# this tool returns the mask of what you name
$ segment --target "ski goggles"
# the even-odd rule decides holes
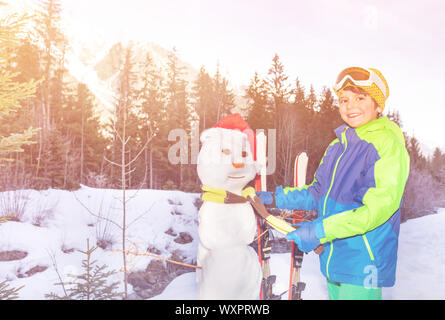
[[[357,86],[362,87],[368,87],[374,84],[378,87],[383,94],[386,99],[388,95],[388,93],[384,82],[377,73],[372,70],[364,68],[358,67],[351,67],[343,70],[338,76],[335,83],[333,88],[337,92],[343,88],[349,82]]]

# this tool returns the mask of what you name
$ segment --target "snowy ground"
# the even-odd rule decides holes
[[[443,233],[445,222],[445,209],[440,209],[438,214],[426,216],[416,219],[412,219],[401,225],[396,284],[393,288],[383,288],[383,300],[400,300],[445,299],[445,280],[442,275],[445,262],[445,240]],[[306,289],[302,295],[302,299],[309,299],[323,300],[328,299],[326,282],[319,269],[318,255],[311,253],[304,256],[301,278],[306,284]],[[196,285],[194,281],[194,273],[190,273],[177,277],[156,299],[196,299]],[[274,294],[280,294],[288,288],[289,278],[289,254],[272,254],[271,261],[271,273],[277,275],[277,280],[274,289]],[[287,299],[287,293],[282,296],[282,299]]]
[[[430,215],[410,220],[405,223],[401,224],[399,243],[397,274],[396,286],[383,289],[383,300],[400,300],[445,299],[445,280],[443,276],[443,267],[445,263],[445,239],[443,235],[445,223],[445,209],[440,209],[438,214]],[[302,295],[302,299],[310,299],[323,300],[328,299],[326,282],[319,269],[319,263],[318,256],[312,252],[304,256],[301,278],[306,284],[306,289]],[[194,273],[189,273],[178,277],[155,299],[196,299],[196,292],[197,288],[194,282]],[[274,286],[274,294],[280,294],[288,289],[289,282],[289,254],[271,254],[271,273],[277,275],[277,280]],[[287,299],[287,293],[282,296],[282,299]]]
[[[66,281],[70,280],[69,274],[82,273],[81,260],[85,257],[76,249],[85,250],[87,237],[91,245],[95,245],[98,239],[109,240],[112,245],[105,249],[98,248],[93,254],[99,265],[104,264],[118,273],[109,281],[119,281],[123,291],[122,270],[121,231],[117,225],[121,225],[122,200],[120,190],[83,188],[74,192],[55,190],[38,191],[22,190],[14,195],[10,193],[0,193],[0,211],[18,202],[26,206],[20,222],[9,222],[0,224],[0,253],[16,250],[26,252],[26,256],[16,260],[0,261],[0,282],[7,279],[12,287],[24,286],[19,292],[19,299],[44,299],[46,294],[52,292],[62,295],[62,288],[53,284],[59,282],[59,277],[53,264],[54,260],[61,277]],[[129,192],[127,230],[128,248],[132,253],[143,254],[147,248],[157,251],[159,255],[170,259],[173,253],[188,263],[195,263],[198,240],[197,231],[197,209],[195,202],[199,195],[173,191],[142,190]],[[409,221],[401,225],[396,285],[392,288],[383,288],[383,299],[445,299],[445,280],[442,276],[445,259],[445,238],[443,234],[445,222],[445,209],[440,209],[438,213]],[[303,293],[303,299],[327,299],[326,283],[319,270],[318,256],[312,253],[304,256],[301,278],[306,282],[306,289]],[[188,272],[174,279],[161,294],[152,299],[196,299],[195,272]],[[271,258],[271,271],[278,276],[273,292],[279,294],[287,290],[289,278],[289,254],[273,254]],[[128,262],[130,271],[145,270],[148,263],[154,258],[141,255],[128,255]],[[181,243],[175,241],[181,232],[189,234],[192,238],[191,242]],[[39,271],[28,276],[27,271],[34,269]],[[129,284],[129,295],[134,291]],[[97,214],[107,219],[98,219]],[[283,299],[287,299],[287,294],[283,294]]]
[[[57,190],[22,190],[14,195],[10,192],[0,194],[0,211],[17,203],[27,203],[20,223],[12,221],[0,225],[0,253],[17,250],[26,252],[27,256],[20,260],[0,261],[0,282],[6,279],[11,280],[10,287],[26,286],[19,292],[20,299],[44,299],[45,294],[52,292],[62,295],[62,288],[53,284],[61,281],[53,264],[55,260],[58,272],[65,283],[70,280],[69,274],[82,274],[81,260],[86,257],[77,250],[86,250],[87,238],[92,246],[99,240],[107,241],[112,244],[105,249],[99,248],[95,250],[92,257],[98,261],[98,265],[108,264],[108,269],[117,271],[116,275],[111,277],[110,281],[120,281],[120,291],[123,291],[122,252],[122,232],[120,228],[122,224],[122,196],[119,190],[83,188],[73,192]],[[170,259],[173,254],[187,263],[194,263],[198,244],[197,229],[197,209],[194,202],[200,195],[174,191],[141,190],[127,192],[127,250],[131,252],[127,257],[128,271],[144,270],[153,257],[143,255],[148,248],[160,256]],[[184,244],[175,242],[181,232],[188,232],[193,238],[191,242]],[[38,272],[27,278],[26,272],[37,266],[48,268],[42,272]],[[129,295],[133,292],[129,284]]]

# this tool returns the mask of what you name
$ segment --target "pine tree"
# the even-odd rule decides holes
[[[306,108],[306,97],[305,93],[304,88],[301,84],[299,79],[297,77],[295,85],[296,83],[295,89],[292,90],[291,93],[294,97],[294,104],[300,108]]]
[[[225,116],[230,114],[235,105],[233,91],[229,87],[229,83],[227,79],[221,75],[218,64],[215,76],[213,78],[208,74],[203,66],[202,66],[192,89],[193,90],[193,94],[195,110],[199,118],[199,132],[202,132],[204,129],[208,128]]]
[[[18,291],[25,286],[23,286],[16,288],[11,288],[9,285],[7,280],[0,282],[0,300],[11,300],[18,299]]]
[[[60,78],[60,74],[56,73],[60,65],[57,59],[62,59],[63,54],[63,49],[65,42],[64,36],[60,29],[61,15],[61,0],[40,0],[40,10],[39,10],[35,20],[36,24],[36,30],[43,44],[42,60],[44,80],[42,84],[42,98],[43,130],[44,134],[51,129],[51,122],[53,115],[52,116],[54,106],[51,105],[52,100],[60,98],[55,91],[59,91],[57,87],[52,90],[51,82],[53,82],[53,78]],[[58,84],[56,81],[56,87]]]
[[[91,152],[88,152],[88,148],[92,148],[95,144],[96,141],[90,141],[94,143],[89,143],[89,137],[92,137],[87,135],[88,129],[88,124],[93,121],[93,127],[96,126],[96,137],[97,135],[97,129],[99,122],[97,118],[93,114],[93,106],[91,93],[90,93],[88,88],[85,84],[79,83],[77,87],[77,95],[76,93],[77,100],[75,106],[76,111],[80,109],[80,131],[79,133],[80,139],[78,139],[80,143],[79,150],[80,148],[80,166],[79,179],[81,184],[84,184],[89,162],[88,155],[91,155]]]
[[[26,17],[9,16],[0,20],[0,112],[0,116],[4,117],[13,112],[17,112],[21,107],[22,101],[30,97],[35,93],[38,82],[34,80],[23,82],[19,82],[15,79],[20,75],[18,72],[12,72],[7,69],[13,57],[12,50],[19,46],[20,40],[24,33],[23,29],[24,25],[28,18]],[[11,160],[6,155],[12,152],[19,152],[23,151],[22,145],[35,143],[31,140],[37,130],[28,127],[22,134],[16,133],[12,134],[2,132],[0,139],[0,160]],[[11,134],[9,136],[3,136],[3,134]]]
[[[414,166],[418,166],[424,168],[426,163],[426,160],[422,153],[420,148],[420,144],[418,140],[415,136],[413,136],[408,139],[407,148],[411,161],[411,167]]]
[[[432,175],[442,188],[444,188],[445,186],[445,155],[437,146],[435,149],[431,160],[430,169]]]
[[[392,111],[394,110],[389,109],[387,113],[387,117],[391,120],[395,122],[401,129],[403,126],[401,119],[400,114],[398,110]]]
[[[307,177],[313,177],[317,168],[322,155],[324,151],[325,146],[316,145],[317,138],[318,134],[317,127],[317,114],[318,114],[316,110],[317,106],[317,97],[313,85],[310,85],[309,93],[307,95],[305,101],[305,108],[308,112],[308,118],[306,124],[307,132],[306,130],[307,136],[306,145],[309,158],[314,160],[309,161],[307,171]]]
[[[26,83],[32,81],[37,81],[43,77],[40,71],[39,54],[39,49],[31,42],[29,33],[25,33],[17,47],[13,49],[13,54],[9,68],[11,73],[17,74],[14,80],[20,83]],[[21,132],[30,126],[39,128],[40,124],[37,120],[37,113],[40,96],[39,86],[37,86],[35,93],[27,98],[20,101],[21,108],[4,116],[0,130],[0,135],[5,136],[12,132]],[[14,162],[10,164],[9,172],[14,174],[14,181],[20,182],[24,179],[30,180],[35,168],[33,167],[34,161],[33,156],[38,148],[37,144],[23,145],[24,152],[11,153],[9,157],[14,158]],[[18,184],[17,187],[22,187]]]
[[[308,165],[308,176],[312,177],[320,162],[326,147],[335,137],[334,129],[341,125],[343,122],[341,118],[333,96],[331,92],[328,88],[324,87],[320,96],[318,98],[313,87],[312,84],[306,101],[307,109],[310,110],[310,121],[308,121],[308,128],[309,136],[307,146],[308,144],[308,155],[310,159],[314,159]]]
[[[274,127],[274,114],[272,104],[268,96],[267,86],[266,81],[260,78],[257,72],[256,72],[245,92],[245,97],[248,101],[248,114],[247,121],[253,130],[260,129],[266,129]]]
[[[313,110],[308,107],[308,99],[305,92],[304,88],[297,77],[295,87],[292,91],[295,108],[293,109],[296,115],[298,122],[298,129],[296,133],[299,140],[298,150],[297,152],[304,150],[308,153],[310,145],[309,144],[312,137],[311,130],[311,122],[313,114]]]
[[[216,73],[213,81],[214,93],[215,100],[217,112],[216,121],[217,122],[226,115],[230,114],[235,104],[234,101],[234,95],[232,91],[228,87],[228,80],[221,75],[219,70],[219,66],[218,64]]]
[[[70,140],[62,135],[61,131],[58,129],[51,129],[47,134],[47,143],[45,143],[42,155],[42,159],[40,161],[41,168],[39,177],[36,177],[36,187],[45,188],[52,187],[50,188],[67,189],[77,189],[79,185],[72,176],[68,176],[66,169],[70,161],[69,157],[70,145]]]
[[[165,166],[165,162],[160,160],[167,159],[162,156],[168,153],[165,147],[165,142],[158,138],[164,135],[167,120],[166,105],[166,96],[164,88],[165,82],[161,70],[157,67],[148,52],[141,67],[142,71],[142,87],[137,94],[140,105],[140,117],[143,123],[142,127],[139,131],[141,136],[145,136],[146,141],[150,136],[153,137],[149,146],[145,148],[144,157],[145,172],[144,177],[146,186],[150,188],[154,188],[155,176]]]
[[[199,118],[199,132],[203,132],[207,128],[217,122],[217,112],[216,99],[213,80],[209,74],[205,70],[204,66],[202,66],[192,89],[193,90],[194,108]]]
[[[12,63],[15,67],[16,72],[20,72],[19,73],[16,78],[17,81],[22,82],[27,82],[31,80],[35,80],[36,81],[42,78],[42,73],[40,69],[40,54],[38,46],[30,39],[30,35],[26,34],[22,40],[18,44],[15,55],[12,58]],[[35,95],[38,95],[37,91]]]
[[[45,156],[45,152],[52,148],[49,141],[54,134],[60,134],[60,114],[62,106],[65,102],[63,76],[65,72],[65,50],[67,43],[64,35],[61,29],[61,13],[62,11],[61,0],[39,0],[39,8],[35,16],[35,30],[38,36],[38,43],[40,59],[41,71],[43,77],[41,85],[39,87],[39,99],[37,102],[40,114],[36,116],[42,129],[39,133],[38,140],[38,153],[36,158],[37,162],[35,166],[35,180],[44,181],[49,169],[42,165],[42,161]],[[64,149],[63,145],[55,148]],[[66,157],[64,157],[64,165],[66,165]],[[61,141],[65,139],[58,139]]]
[[[78,83],[76,89],[66,97],[66,102],[60,113],[60,118],[58,125],[63,136],[67,137],[70,142],[70,161],[69,166],[72,177],[72,179],[84,185],[87,181],[87,177],[95,176],[100,174],[101,168],[101,155],[106,146],[106,139],[101,135],[99,117],[94,111],[95,106],[94,101],[94,97],[86,85],[82,83]]]
[[[179,64],[175,49],[169,54],[168,59],[167,98],[167,111],[168,117],[166,129],[159,138],[168,141],[168,137],[171,130],[178,129],[184,130],[188,137],[190,137],[192,116],[189,107],[189,98],[186,89],[187,83],[183,78],[183,69]],[[174,182],[179,189],[185,181],[185,171],[188,167],[183,166],[190,162],[183,163],[181,156],[181,162],[175,166],[169,165],[166,169],[166,177],[175,180]]]
[[[97,260],[92,260],[92,254],[98,247],[90,248],[88,238],[86,251],[78,250],[86,256],[86,259],[82,260],[82,266],[84,273],[80,275],[71,275],[72,280],[69,282],[56,283],[56,285],[61,285],[67,288],[65,296],[60,296],[54,293],[46,294],[45,297],[54,300],[112,300],[119,299],[123,297],[122,293],[117,292],[119,282],[117,281],[109,284],[108,278],[116,273],[116,271],[106,271],[107,267],[106,265],[97,266]]]
[[[275,126],[278,130],[278,124],[277,120],[282,113],[281,106],[288,103],[288,99],[291,91],[287,82],[288,78],[284,71],[284,67],[280,60],[279,56],[276,53],[272,61],[272,66],[269,68],[268,73],[269,76],[266,81],[270,95],[273,97],[275,112]]]
[[[323,134],[326,138],[324,146],[331,142],[335,137],[333,130],[339,126],[343,123],[339,111],[338,106],[335,105],[334,98],[330,89],[325,86],[322,91],[318,106],[318,111],[320,119],[320,126],[317,128],[323,128]]]
[[[309,95],[307,96],[306,105],[309,110],[314,111],[318,111],[317,106],[317,97],[313,85],[311,85]]]
[[[191,116],[188,101],[188,95],[186,91],[187,83],[183,78],[184,72],[184,68],[180,66],[175,48],[168,56],[168,68],[167,91],[167,111],[170,121],[170,128],[181,128],[187,131],[190,131],[190,124]]]
[[[293,168],[295,157],[302,149],[304,138],[302,130],[303,119],[299,116],[302,110],[298,110],[295,104],[288,103],[281,105],[282,114],[278,115],[277,114],[279,126],[278,130],[279,134],[277,146],[277,161],[276,170],[273,178],[276,185],[282,184],[285,185],[292,185],[293,173]]]

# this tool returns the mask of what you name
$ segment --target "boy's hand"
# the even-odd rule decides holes
[[[257,191],[256,194],[261,201],[264,205],[270,205],[274,204],[274,194],[273,192],[261,191]]]
[[[295,226],[300,226],[296,230],[287,234],[286,237],[288,240],[292,240],[296,243],[300,250],[307,253],[317,248],[320,244],[320,239],[326,236],[325,235],[322,220],[317,218],[316,220],[309,222],[304,222],[296,224]]]

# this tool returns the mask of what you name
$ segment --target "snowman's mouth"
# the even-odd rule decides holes
[[[241,179],[245,177],[246,176],[228,176],[228,178],[233,179]]]

